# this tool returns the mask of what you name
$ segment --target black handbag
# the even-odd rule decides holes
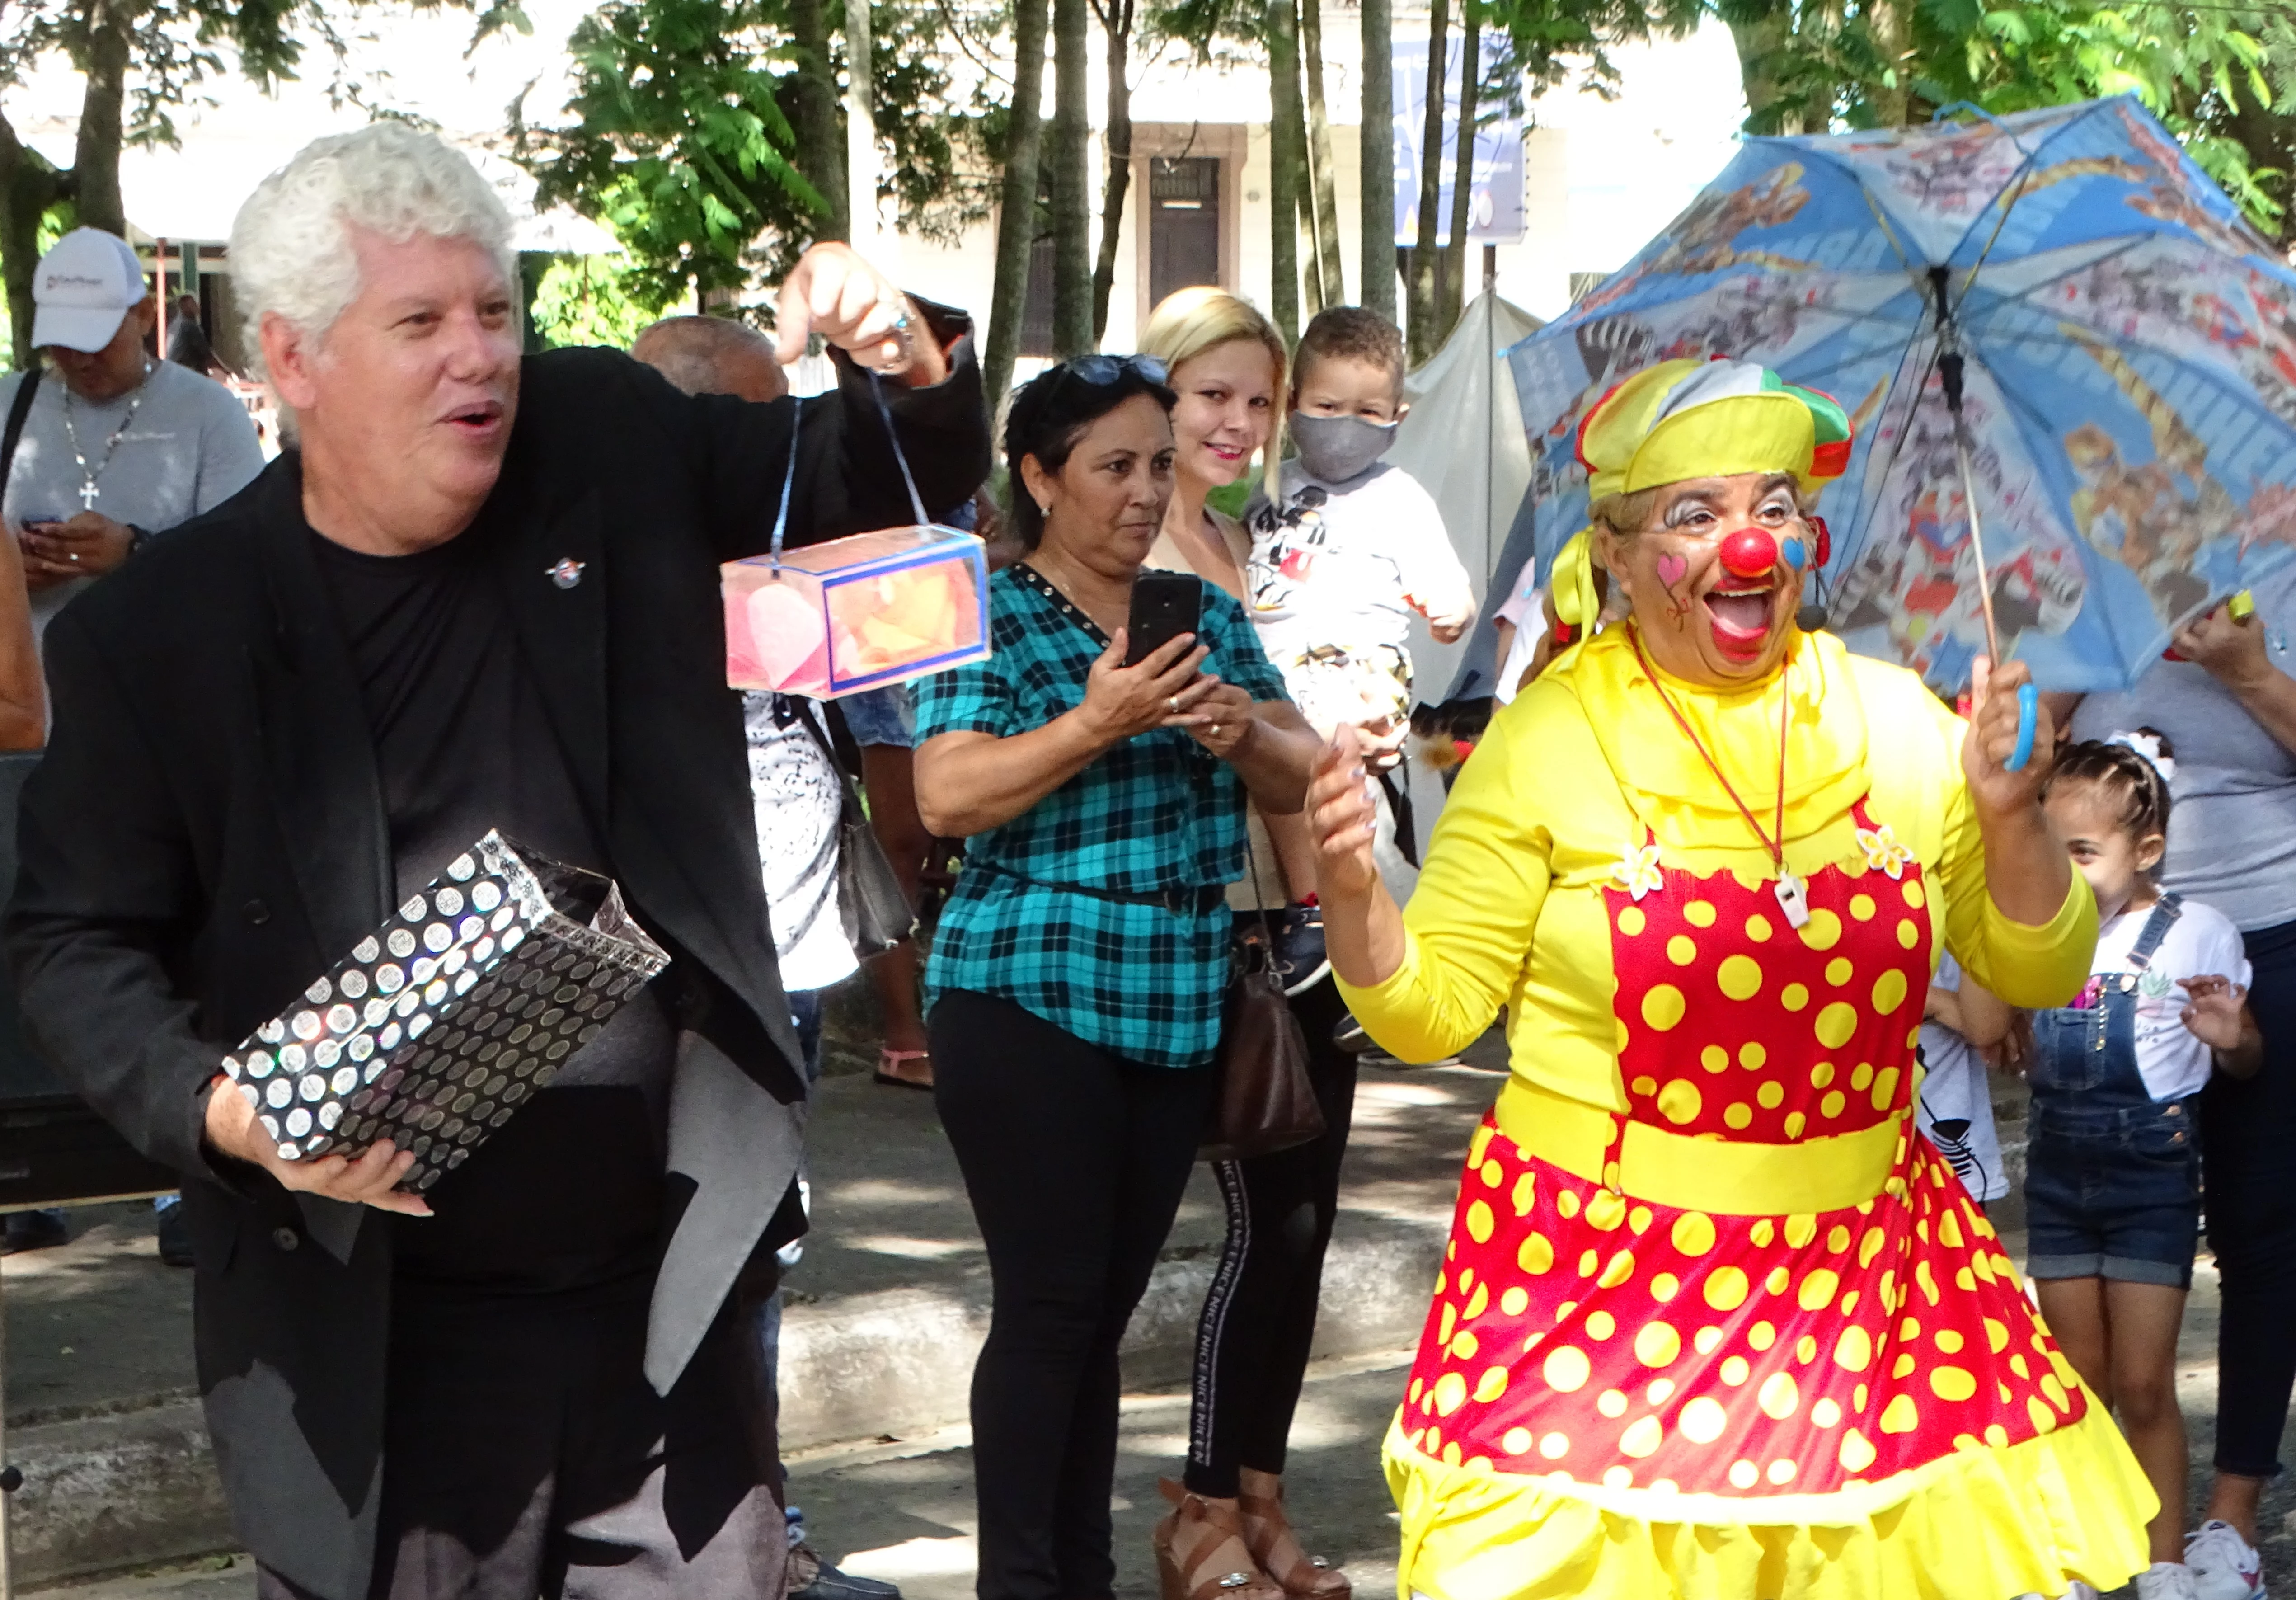
[[[858,751],[832,702],[826,708],[830,725],[826,733],[807,709],[805,701],[791,698],[798,715],[838,773],[841,793],[838,869],[838,894],[843,931],[857,959],[866,960],[914,938],[917,922],[915,910],[875,835],[852,776],[860,765]]]
[[[1263,907],[1256,926],[1235,935],[1231,943],[1231,972],[1224,999],[1221,1034],[1215,1063],[1218,1081],[1199,1153],[1200,1159],[1215,1161],[1246,1160],[1292,1148],[1322,1136],[1328,1128],[1308,1069],[1306,1038],[1284,993],[1284,974],[1276,965],[1274,937]],[[1256,863],[1250,877],[1258,900]]]

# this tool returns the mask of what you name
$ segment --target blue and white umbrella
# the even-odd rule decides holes
[[[2043,687],[2090,691],[2129,686],[2193,615],[2290,559],[2296,542],[2296,275],[2137,101],[2127,96],[2021,114],[1841,135],[1751,139],[1712,185],[1628,265],[1509,354],[1535,458],[1533,482],[1513,542],[1534,545],[1540,573],[1587,517],[1586,477],[1571,449],[1580,414],[1627,374],[1662,359],[1718,354],[1755,360],[1839,398],[1857,428],[1852,464],[1819,505],[1833,534],[1824,595],[1834,627],[1854,649],[1906,663],[1947,691],[1964,684],[1995,613],[2004,654],[2026,660]],[[1947,399],[1960,355],[1958,417]]]

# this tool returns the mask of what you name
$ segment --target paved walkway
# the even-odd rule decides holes
[[[816,1127],[816,1228],[797,1276],[786,1337],[792,1488],[821,1547],[854,1570],[898,1580],[917,1600],[962,1600],[972,1592],[971,1460],[963,1424],[964,1384],[988,1302],[981,1249],[929,1097],[883,1089],[849,1075],[826,1084]],[[1392,1592],[1394,1522],[1376,1459],[1447,1222],[1460,1150],[1497,1085],[1485,1045],[1460,1069],[1365,1074],[1323,1324],[1324,1349],[1296,1427],[1290,1479],[1295,1513],[1323,1551],[1345,1562],[1366,1600]],[[150,1522],[79,1527],[82,1546],[42,1544],[38,1518],[53,1515],[56,1493],[119,1509],[124,1483],[107,1489],[78,1467],[42,1502],[59,1458],[42,1445],[70,1434],[83,1466],[102,1440],[118,1458],[124,1440],[172,1438],[153,1419],[189,1410],[188,1278],[153,1258],[148,1212],[121,1206],[86,1214],[65,1250],[5,1261],[11,1455],[28,1469],[23,1539],[28,1553],[114,1545],[127,1563],[173,1555],[149,1543]],[[1185,1445],[1187,1341],[1221,1227],[1216,1195],[1200,1174],[1128,1344],[1128,1398],[1117,1489],[1119,1596],[1144,1600],[1156,1589],[1147,1529],[1161,1510],[1155,1480],[1175,1469]],[[210,1557],[56,1591],[88,1600],[249,1600],[253,1582],[243,1558]],[[2213,1431],[2215,1282],[2204,1261],[2186,1321],[2180,1382],[2197,1462],[2207,1461]],[[2296,1489],[2278,1486],[2266,1500],[2267,1573],[2284,1595],[2296,1595]],[[2000,1209],[2013,1254],[2022,1250],[2014,1202]],[[155,1489],[197,1476],[195,1456]]]

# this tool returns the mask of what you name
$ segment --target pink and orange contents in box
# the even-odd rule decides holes
[[[972,535],[935,524],[857,534],[784,553],[723,564],[728,685],[827,699],[898,682],[984,658],[989,653],[986,609],[987,568],[983,542]]]

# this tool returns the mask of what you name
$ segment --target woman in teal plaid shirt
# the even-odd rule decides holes
[[[1117,1442],[1118,1346],[1182,1197],[1211,1095],[1231,925],[1224,888],[1245,873],[1245,796],[1269,812],[1297,812],[1316,743],[1234,599],[1207,587],[1198,629],[1124,667],[1130,587],[1160,529],[1173,487],[1172,392],[1152,358],[1091,356],[1053,368],[1014,395],[1005,439],[1022,560],[990,581],[992,656],[918,683],[916,792],[920,812],[935,834],[968,838],[966,865],[940,922],[925,982],[937,1099],[988,1248],[996,1292],[991,1330],[975,1372],[972,1402],[982,1600],[1092,1600],[1113,1592],[1110,1495]]]

